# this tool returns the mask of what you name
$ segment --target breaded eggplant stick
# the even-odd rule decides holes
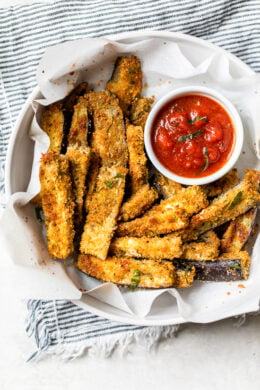
[[[80,97],[78,103],[74,106],[72,120],[69,132],[68,139],[68,146],[86,147],[87,145],[88,122],[88,118],[87,105],[85,100],[84,97]]]
[[[76,210],[77,224],[81,223],[82,217],[82,213],[84,201],[84,197],[86,188],[85,184],[87,172],[88,172],[90,160],[90,147],[82,147],[68,146],[66,155],[71,164],[71,169],[73,181],[73,188],[74,196],[76,204]]]
[[[88,212],[91,203],[91,199],[96,187],[98,174],[99,174],[100,164],[100,159],[95,153],[91,153],[89,168],[86,181],[86,188],[85,207],[85,211]]]
[[[141,98],[135,100],[132,106],[130,119],[131,117],[131,123],[136,126],[140,126],[144,129],[145,124],[149,113],[151,109],[154,102],[154,98],[141,97]]]
[[[146,165],[147,161],[144,149],[144,137],[143,130],[141,126],[135,126],[128,123],[126,127],[126,132],[128,149],[129,153],[129,171],[131,183],[131,189],[132,193],[136,192],[144,185],[148,183],[148,169]]]
[[[75,232],[73,228],[74,203],[73,199],[72,186],[69,170],[69,161],[65,156],[52,152],[48,152],[41,157],[40,172],[41,194],[43,210],[45,217],[47,232],[47,243],[49,252],[51,257],[61,259],[67,258],[74,251],[73,242]]]
[[[200,236],[198,241],[191,241],[193,242],[183,244],[183,252],[180,257],[181,258],[189,260],[213,260],[217,258],[219,254],[220,241],[216,234],[213,230],[209,230],[209,231]]]
[[[41,124],[42,129],[47,133],[50,139],[50,145],[48,150],[56,153],[60,153],[61,151],[63,139],[64,131],[64,116],[62,108],[62,102],[58,102],[50,105],[45,109],[42,115]]]
[[[158,186],[159,184],[159,189],[162,194],[164,199],[166,199],[170,198],[175,195],[180,191],[183,189],[182,185],[174,181],[169,179],[161,174],[160,172],[156,172],[156,179]]]
[[[142,75],[141,62],[137,57],[132,55],[128,57],[118,57],[116,61],[113,73],[111,79],[107,84],[106,88],[113,93],[119,98],[119,103],[124,112],[124,114],[129,115],[130,110],[133,103],[140,95],[142,90]]]
[[[116,223],[119,211],[124,194],[125,180],[127,169],[119,166],[115,166],[113,167],[101,167],[99,173],[95,191],[92,195],[89,205],[89,210],[81,239],[80,248],[81,253],[90,254],[104,260],[106,258],[112,237],[116,228]]]
[[[218,180],[212,183],[208,184],[202,186],[207,192],[208,197],[212,197],[217,196],[225,192],[238,184],[239,179],[238,178],[237,170],[238,169],[234,168],[221,178]]]
[[[72,121],[68,137],[68,145],[66,154],[70,162],[72,170],[74,196],[76,204],[76,225],[80,224],[82,219],[83,201],[86,188],[85,184],[86,180],[86,176],[89,168],[91,153],[90,149],[87,145],[88,116],[86,103],[83,97],[80,97],[78,103],[74,107]]]
[[[234,219],[238,216],[248,211],[249,209],[258,205],[260,201],[260,195],[258,191],[260,180],[260,172],[256,170],[247,170],[244,179],[235,187],[225,193],[214,199],[208,207],[204,209],[198,214],[193,216],[190,223],[189,228],[178,233],[182,237],[183,241],[190,241],[196,239],[199,235],[224,223]]]
[[[156,190],[148,184],[141,187],[133,194],[131,196],[127,201],[122,204],[118,220],[121,221],[128,221],[137,217],[141,215],[148,209],[149,209],[158,197],[159,196]]]
[[[182,229],[188,226],[189,221],[188,217],[199,211],[208,205],[205,193],[199,186],[192,186],[182,190],[172,198],[166,199],[161,201],[160,204],[154,206],[141,217],[129,222],[120,223],[118,226],[117,233],[118,236],[131,236],[140,237],[145,235],[148,236],[155,236],[159,234],[165,234]]]
[[[86,94],[84,98],[93,117],[94,132],[92,133],[91,146],[93,150],[102,160],[102,165],[109,166],[117,164],[122,166],[126,166],[128,161],[128,155],[123,114],[121,109],[118,104],[118,99],[105,90],[100,92],[93,92]]]
[[[148,288],[163,288],[172,287],[174,284],[176,279],[175,272],[175,268],[171,261],[155,260],[139,260],[132,258],[128,258],[124,257],[120,258],[116,257],[108,257],[105,262],[96,257],[88,255],[79,255],[77,263],[77,268],[88,275],[106,282],[112,282],[124,286],[132,287],[133,289],[137,287]]]
[[[221,240],[221,248],[223,252],[237,252],[241,250],[247,241],[249,237],[253,227],[257,212],[257,208],[253,208],[246,213],[239,216],[232,221],[230,223]]]
[[[111,243],[109,251],[109,255],[114,255],[118,257],[130,257],[141,258],[162,259],[166,259],[171,260],[177,257],[180,257],[182,253],[182,243],[180,237],[133,237],[125,236],[127,237],[114,238]]]

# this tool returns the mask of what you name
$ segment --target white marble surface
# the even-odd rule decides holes
[[[0,265],[0,310],[1,314],[0,325],[0,390],[42,390],[81,389],[100,390],[103,386],[106,390],[129,389],[163,389],[234,390],[260,390],[260,316],[248,316],[244,325],[240,327],[235,326],[237,321],[231,319],[208,325],[183,325],[176,338],[160,342],[157,348],[149,353],[135,345],[127,355],[122,356],[117,352],[110,358],[106,359],[86,355],[71,362],[64,362],[54,356],[47,356],[36,363],[26,363],[26,360],[35,349],[33,341],[26,336],[25,329],[26,307],[19,299],[16,292],[16,286],[11,285],[10,271],[6,265]],[[0,0],[0,7],[31,2],[33,0]]]

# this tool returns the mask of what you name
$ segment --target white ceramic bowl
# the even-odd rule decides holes
[[[207,87],[197,86],[191,86],[187,87],[182,87],[174,90],[163,96],[153,107],[147,119],[144,132],[144,140],[146,151],[150,160],[157,170],[161,172],[163,175],[172,180],[185,185],[200,185],[210,183],[222,177],[234,166],[240,155],[243,144],[244,134],[242,122],[238,112],[234,105],[225,97],[220,93],[213,89]],[[191,178],[180,176],[172,172],[163,165],[161,163],[156,156],[153,149],[151,140],[152,138],[152,132],[153,124],[158,114],[162,108],[176,98],[191,94],[195,94],[208,97],[219,103],[226,111],[232,120],[235,133],[234,136],[234,144],[228,161],[217,171],[207,176],[195,178]]]

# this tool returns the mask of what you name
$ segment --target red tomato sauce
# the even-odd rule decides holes
[[[173,100],[161,109],[153,124],[152,135],[152,146],[155,154],[162,165],[177,175],[190,178],[207,176],[219,170],[228,160],[232,150],[234,141],[234,129],[232,121],[225,109],[213,99],[200,95],[186,95]]]

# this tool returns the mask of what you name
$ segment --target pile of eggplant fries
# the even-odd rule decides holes
[[[260,171],[247,170],[243,179],[239,181],[236,168],[232,170],[216,182],[201,186],[183,186],[164,177],[151,166],[145,153],[143,132],[145,123],[154,99],[142,96],[143,77],[140,59],[133,55],[117,58],[111,78],[103,91],[88,90],[87,81],[78,85],[64,99],[46,107],[41,120],[41,128],[49,135],[50,143],[48,151],[41,156],[40,173],[41,192],[32,200],[38,213],[42,211],[46,228],[46,238],[50,258],[61,260],[73,257],[75,266],[81,271],[99,280],[112,282],[132,290],[136,288],[180,288],[192,286],[194,280],[207,281],[228,281],[245,280],[249,277],[250,255],[245,248],[252,231],[260,199],[259,189]]]

